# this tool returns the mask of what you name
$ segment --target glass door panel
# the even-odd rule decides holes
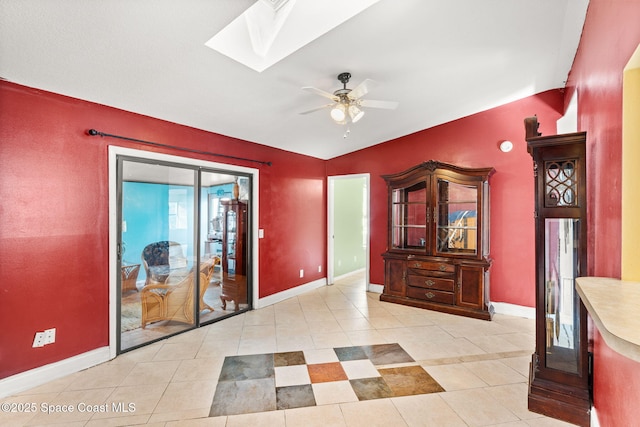
[[[438,187],[437,192],[438,196],[437,223],[437,252],[449,254],[453,253],[476,254],[478,238],[477,231],[478,191],[477,187],[459,184],[442,179],[438,179]]]
[[[394,189],[392,193],[392,221],[391,240],[394,249],[426,249],[427,235],[428,212],[427,205],[427,191],[425,183],[421,183],[407,188]]]
[[[120,256],[121,281],[119,322],[120,328],[119,351],[128,350],[196,326],[196,292],[198,276],[195,272],[197,251],[195,243],[196,206],[197,170],[121,158],[118,163],[119,184]]]
[[[202,199],[208,202],[201,204],[201,230],[200,234],[201,266],[201,282],[199,296],[199,307],[200,323],[207,323],[219,318],[230,315],[240,310],[249,310],[249,264],[248,234],[249,230],[250,182],[249,177],[236,175],[225,172],[203,171],[201,175],[202,187],[201,191]]]
[[[545,303],[546,317],[545,322],[546,350],[546,366],[567,372],[578,373],[579,365],[579,341],[580,333],[578,320],[580,300],[574,285],[575,279],[578,275],[580,247],[578,234],[581,220],[569,218],[545,218]]]

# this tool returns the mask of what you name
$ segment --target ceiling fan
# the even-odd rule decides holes
[[[337,79],[343,84],[343,88],[330,93],[314,87],[302,87],[303,90],[314,93],[332,100],[334,102],[306,111],[299,114],[308,114],[331,106],[330,116],[338,124],[355,123],[361,119],[365,113],[361,107],[370,108],[393,109],[397,108],[398,102],[391,101],[367,100],[361,98],[366,95],[371,87],[375,86],[375,82],[367,78],[353,89],[346,88],[352,74],[346,72],[338,74]]]

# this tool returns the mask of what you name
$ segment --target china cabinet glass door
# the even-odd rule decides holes
[[[407,188],[394,189],[392,193],[392,245],[394,249],[411,249],[426,250],[426,245],[429,240],[428,229],[429,218],[428,199],[428,185],[423,181]]]
[[[470,254],[477,254],[478,232],[477,216],[478,208],[478,186],[462,185],[440,178],[437,183],[438,188],[437,228],[436,232],[437,242],[436,248],[438,253],[449,254],[453,253]]]

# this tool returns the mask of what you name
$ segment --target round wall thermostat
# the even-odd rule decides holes
[[[499,147],[501,151],[506,153],[511,151],[513,147],[513,143],[510,141],[506,140],[506,141],[501,142]]]

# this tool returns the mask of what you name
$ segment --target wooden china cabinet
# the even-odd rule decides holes
[[[586,132],[547,136],[541,136],[538,132],[537,117],[525,118],[526,139],[529,151],[534,160],[535,194],[536,307],[536,345],[531,364],[529,383],[528,404],[529,410],[583,426],[589,426],[591,401],[586,309],[575,288],[575,278],[587,274]]]
[[[233,301],[235,305],[235,311],[239,311],[239,305],[247,303],[247,261],[246,257],[247,241],[247,203],[237,199],[220,201],[223,207],[222,261],[221,301],[224,310],[228,301]]]
[[[491,263],[489,257],[489,177],[494,172],[493,168],[464,168],[431,160],[399,173],[382,176],[388,187],[388,250],[382,255],[385,263],[385,285],[380,300],[488,320],[492,318],[493,311],[489,301],[489,270]]]

